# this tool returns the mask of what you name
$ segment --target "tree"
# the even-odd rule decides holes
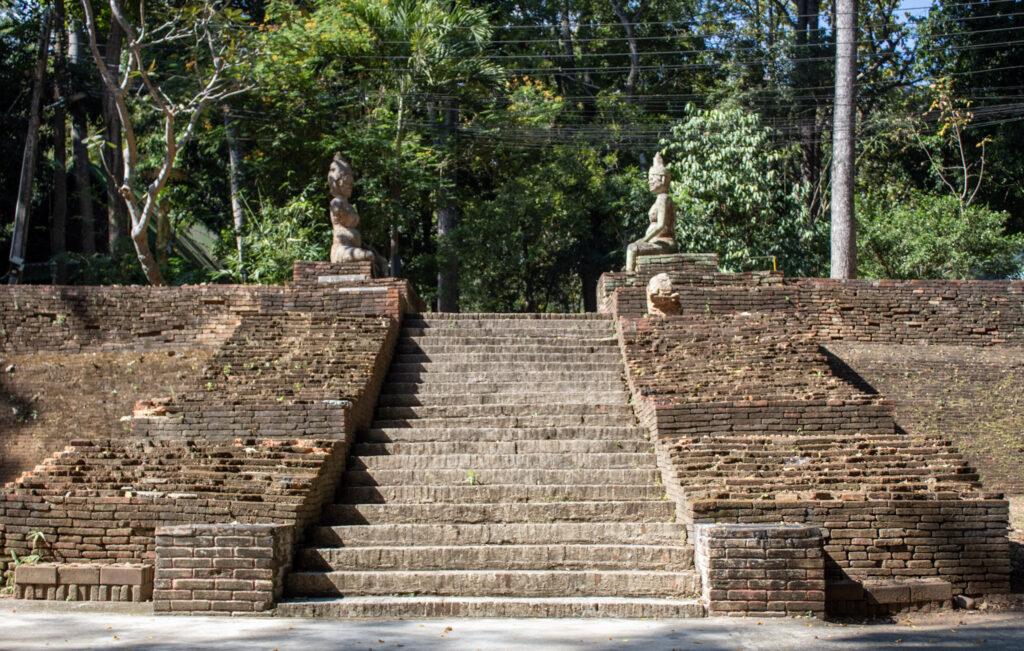
[[[811,190],[793,170],[800,151],[795,144],[785,147],[775,146],[773,130],[763,125],[758,115],[729,105],[716,109],[686,108],[687,118],[673,126],[670,137],[662,142],[667,163],[673,174],[672,194],[677,206],[677,239],[683,250],[718,253],[721,266],[732,271],[764,267],[773,256],[779,267],[792,275],[818,275],[824,268],[825,224],[808,210],[805,198]]]
[[[110,0],[112,19],[118,22],[125,36],[128,62],[118,79],[99,50],[96,24],[91,0],[81,0],[93,58],[105,86],[115,102],[123,141],[123,177],[118,192],[125,199],[131,223],[131,237],[142,269],[151,285],[164,284],[163,275],[150,249],[147,230],[150,220],[159,210],[160,195],[172,172],[178,153],[193,136],[195,128],[204,110],[246,90],[234,76],[239,43],[231,32],[232,13],[208,3],[167,11],[156,24],[150,24],[144,12],[140,16],[138,27],[129,21],[118,0]],[[163,126],[162,157],[156,165],[155,177],[138,193],[143,184],[135,122],[140,119],[131,109],[129,102],[133,100],[139,113],[155,112]],[[178,75],[155,75],[158,46],[171,43],[188,44],[189,55]]]

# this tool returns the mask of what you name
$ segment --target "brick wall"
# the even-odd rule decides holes
[[[271,609],[282,593],[284,576],[290,566],[293,530],[289,526],[261,524],[255,525],[219,524],[163,527],[156,530],[156,578],[153,598],[155,611],[159,613],[190,613],[233,614],[258,613]]]
[[[107,565],[35,563],[16,567],[14,597],[21,599],[38,599],[68,601],[98,601],[139,602],[148,601],[152,598],[154,579],[153,567],[145,565]]]
[[[336,268],[313,265],[311,273],[284,288],[215,287],[182,294],[200,297],[197,308],[175,322],[139,310],[161,310],[151,288],[87,288],[82,294],[93,307],[88,319],[101,324],[105,310],[113,310],[115,328],[134,333],[122,346],[146,350],[153,345],[216,345],[213,356],[184,389],[138,401],[126,435],[116,438],[67,435],[65,448],[0,492],[0,548],[25,553],[31,531],[43,531],[52,543],[48,552],[56,562],[118,563],[128,560],[152,563],[158,551],[154,531],[160,526],[271,522],[286,525],[293,533],[288,544],[300,538],[306,526],[319,520],[322,505],[332,499],[355,429],[368,424],[393,351],[402,313],[422,303],[404,280],[318,282]],[[16,319],[2,322],[18,329],[13,341],[23,350],[35,345],[67,352],[108,345],[108,335],[82,326],[86,318],[72,322],[73,333],[86,332],[92,338],[31,337],[28,325],[42,325],[40,304],[33,307],[33,317],[19,320],[26,300],[8,295]],[[32,287],[58,308],[67,297],[59,290],[54,296]],[[133,319],[157,323],[166,329],[130,325]],[[184,298],[163,305],[177,306]]]
[[[910,343],[990,345],[1024,342],[1024,281],[898,280],[841,280],[809,278],[784,279],[780,272],[715,273],[711,256],[685,257],[641,267],[637,272],[604,273],[599,283],[600,310],[622,316],[638,317],[646,313],[646,283],[655,273],[670,273],[684,314],[723,314],[747,311],[789,314],[822,341],[835,340],[876,342],[894,344]]]
[[[756,524],[800,523],[818,527],[823,535],[829,585],[850,582],[946,581],[955,593],[999,592],[1008,589],[1007,503],[997,494],[980,492],[977,474],[942,434],[907,433],[895,427],[892,402],[882,398],[819,345],[820,338],[791,314],[717,313],[713,310],[662,319],[618,319],[618,330],[637,416],[652,432],[668,496],[677,502],[677,516],[694,526],[713,523]]]
[[[695,566],[701,574],[703,590],[702,597],[709,615],[753,616],[780,616],[806,614],[823,617],[825,613],[825,568],[821,532],[815,527],[784,525],[737,525],[703,524],[694,527]]]

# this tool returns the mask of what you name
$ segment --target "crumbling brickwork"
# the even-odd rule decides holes
[[[350,292],[359,300],[344,299],[345,282],[293,283],[284,288],[212,287],[197,293],[201,307],[180,321],[151,319],[164,330],[129,325],[133,319],[150,319],[140,309],[158,313],[153,288],[113,288],[116,300],[105,295],[106,288],[76,289],[97,312],[88,318],[102,323],[104,306],[117,305],[114,316],[132,336],[118,344],[126,347],[214,345],[209,361],[182,391],[137,402],[124,437],[69,435],[65,448],[0,491],[0,548],[25,552],[31,531],[42,531],[52,543],[47,551],[59,562],[89,561],[100,565],[128,561],[153,563],[156,555],[155,529],[162,526],[276,522],[290,528],[289,546],[315,520],[332,496],[356,428],[368,423],[393,350],[403,310],[421,303],[405,282],[387,280],[382,291]],[[30,337],[27,325],[39,325],[44,308],[55,310],[65,299],[63,289],[35,290],[52,305],[33,305],[35,318],[8,317],[10,311],[21,313],[25,301],[11,298],[0,316],[20,333],[14,341],[23,348],[70,350],[113,345],[105,335],[74,321],[72,344],[59,337]],[[325,269],[332,276],[352,275],[347,265],[332,265]],[[241,611],[255,610],[257,598]],[[373,288],[356,281],[355,289]]]
[[[682,316],[653,319],[637,318],[645,270],[635,279],[612,273],[621,283],[604,302],[611,309],[619,309],[619,334],[637,415],[652,431],[669,496],[677,502],[678,515],[693,526],[714,523],[754,524],[803,523],[821,530],[829,585],[885,581],[891,586],[909,581],[948,582],[953,593],[1001,592],[1008,588],[1007,504],[998,493],[982,491],[976,473],[946,436],[939,433],[906,432],[893,421],[893,405],[823,344],[840,341],[884,341],[894,345],[957,341],[977,346],[1003,345],[1019,336],[1022,323],[1019,283],[894,282],[758,279],[738,274],[731,286],[725,278],[709,276],[703,257],[694,263],[711,282],[673,285],[683,304]],[[841,606],[850,600],[832,600]]]

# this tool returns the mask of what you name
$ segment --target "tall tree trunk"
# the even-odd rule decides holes
[[[649,0],[640,0],[632,14],[627,14],[625,8],[621,0],[609,0],[612,9],[622,25],[626,35],[629,52],[630,69],[626,81],[626,96],[627,102],[631,103],[639,80],[639,49],[635,29],[635,25],[648,5]]]
[[[222,108],[229,156],[229,175],[230,193],[237,254],[237,261],[242,282],[246,281],[247,275],[244,263],[243,236],[244,218],[243,202],[241,195],[241,167],[243,158],[240,145],[235,133],[232,120],[227,105]]]
[[[79,101],[73,101],[70,106],[72,130],[72,152],[74,161],[73,166],[78,213],[81,223],[81,249],[86,256],[96,253],[96,237],[91,190],[90,165],[87,145],[88,133],[88,122],[84,105]],[[81,27],[76,23],[71,35],[70,58],[73,64],[80,65],[83,57]]]
[[[66,265],[62,257],[66,250],[67,189],[66,115],[64,104],[67,98],[67,83],[65,13],[64,0],[54,0],[54,71],[53,90],[54,110],[52,127],[54,160],[53,179],[53,196],[49,227],[50,251],[51,258],[55,259],[55,284],[66,284]]]
[[[854,207],[855,142],[856,60],[857,11],[856,0],[838,0],[836,8],[837,30],[835,96],[833,127],[833,150],[831,216],[831,278],[850,279],[857,277],[856,229]]]
[[[102,110],[106,145],[102,149],[102,156],[105,169],[107,205],[108,237],[108,246],[111,253],[117,251],[117,242],[128,235],[128,214],[124,199],[117,190],[123,182],[122,137],[115,99],[104,83],[102,90]],[[118,21],[112,19],[108,35],[106,49],[104,56],[106,64],[116,78],[120,73],[120,61],[124,34]]]
[[[454,183],[455,154],[449,152],[448,156],[449,160],[445,174],[449,177],[449,184],[442,184],[439,194],[439,203],[437,211],[437,228],[439,261],[438,280],[438,312],[458,312],[458,261],[456,251],[452,241],[452,233],[456,225],[457,209],[455,198],[448,186]],[[443,149],[454,148],[455,129],[457,118],[457,105],[452,100],[446,109],[440,145]]]
[[[16,284],[22,279],[26,252],[28,224],[32,200],[38,136],[41,119],[41,102],[43,93],[51,27],[51,14],[48,8],[43,15],[36,64],[33,71],[33,86],[29,110],[29,120],[20,175],[18,196],[15,210],[14,229],[11,242],[9,284]]]

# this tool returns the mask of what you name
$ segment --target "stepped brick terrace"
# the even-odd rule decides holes
[[[1014,407],[995,405],[988,421],[956,397],[982,400],[1024,359],[1024,283],[988,281],[842,281],[785,278],[780,272],[721,273],[714,255],[643,256],[637,271],[605,274],[599,281],[599,314],[429,314],[404,280],[373,278],[369,263],[296,263],[295,280],[283,287],[9,287],[0,292],[0,382],[5,403],[0,425],[0,552],[43,556],[38,564],[8,564],[16,597],[35,599],[153,600],[157,612],[333,617],[691,617],[709,614],[882,614],[1010,588],[1007,492],[1019,493],[1024,480],[980,432],[1013,430]],[[658,273],[668,273],[682,306],[679,316],[647,317],[645,286]],[[926,378],[962,375],[962,391]],[[946,406],[950,419],[936,421],[933,410]]]

